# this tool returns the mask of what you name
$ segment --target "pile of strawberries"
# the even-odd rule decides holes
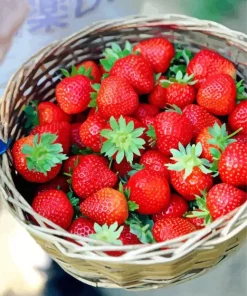
[[[61,69],[61,81],[57,84],[55,94],[57,103],[37,101],[31,102],[25,109],[27,135],[14,143],[12,153],[15,170],[27,181],[36,184],[31,203],[34,211],[72,233],[118,245],[149,243],[166,241],[197,230],[240,206],[246,201],[247,169],[247,97],[242,81],[237,81],[235,66],[227,59],[215,52],[204,49],[194,55],[186,49],[176,47],[164,38],[151,38],[133,46],[127,41],[123,49],[114,43],[104,51],[104,58],[100,60],[100,64],[94,61],[86,61],[67,70]],[[124,252],[107,252],[107,255],[118,256]],[[37,223],[33,217],[29,217],[33,223]]]

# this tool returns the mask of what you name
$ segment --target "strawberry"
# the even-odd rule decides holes
[[[110,76],[115,76],[127,79],[131,86],[135,89],[138,94],[148,94],[153,90],[154,86],[154,81],[152,65],[145,59],[142,55],[132,54],[132,47],[130,43],[126,42],[124,50],[121,50],[120,46],[116,44],[117,43],[112,44],[112,49],[106,49],[104,53],[107,60],[106,63],[103,59],[101,62],[103,61],[103,65],[106,70],[109,70]]]
[[[183,216],[188,210],[188,203],[180,196],[176,194],[171,194],[170,198],[170,202],[168,206],[163,209],[158,213],[153,215],[152,217],[155,222],[164,218],[169,217],[183,217]]]
[[[234,210],[245,202],[247,198],[247,196],[245,192],[236,188],[230,184],[220,183],[221,184],[217,184],[211,188],[207,195],[206,202],[208,210],[209,210],[213,220],[215,220],[225,215]]]
[[[225,150],[222,154],[219,161],[219,173],[221,180],[225,183],[227,183],[236,186],[236,187],[241,186],[246,186],[247,184],[247,144],[235,142],[236,143],[231,143]]]
[[[147,116],[155,117],[159,112],[159,110],[156,106],[148,104],[142,103],[141,103],[136,111],[133,115],[136,119],[141,120],[141,119],[146,117]]]
[[[206,81],[206,79],[216,74],[226,74],[230,75],[234,80],[236,76],[236,69],[234,65],[228,60],[219,54],[213,51],[206,49],[204,49],[200,51],[192,58],[187,67],[187,72],[189,75],[194,74],[194,79],[198,81],[196,85],[198,87],[200,87],[202,83]]]
[[[233,131],[235,131],[239,129],[240,128],[242,128],[241,133],[247,135],[247,99],[246,101],[242,101],[242,102],[238,104],[231,114],[229,115],[228,120],[230,126]]]
[[[75,75],[77,76],[68,77],[64,78],[56,87],[56,99],[60,107],[65,113],[70,114],[76,114],[86,110],[90,101],[91,83],[90,79],[86,76],[82,75]]]
[[[99,91],[96,100],[98,107],[99,112],[102,117],[108,119],[112,116],[117,118],[121,115],[131,115],[137,110],[139,103],[138,95],[137,94],[127,80],[121,77],[108,77],[103,80]]]
[[[242,143],[243,143],[247,144],[247,135],[246,135],[242,133],[240,134],[238,134],[234,136],[234,138],[237,142]]]
[[[188,119],[182,115],[176,112],[171,111],[163,112],[156,116],[154,124],[154,128],[156,136],[156,144],[159,151],[166,156],[170,156],[171,154],[170,149],[177,148],[179,143],[186,145],[191,141],[192,135],[192,126]]]
[[[107,187],[114,187],[117,182],[117,176],[110,170],[106,164],[105,160],[102,156],[92,155],[85,155],[83,160],[74,170],[72,176],[72,186],[75,193],[81,198],[86,198],[101,189]]]
[[[75,234],[80,236],[87,237],[91,234],[94,234],[95,232],[94,228],[94,224],[92,221],[82,217],[78,217],[75,221],[74,220],[70,227],[68,231],[72,234]]]
[[[69,152],[70,146],[70,140],[71,136],[70,135],[71,131],[70,128],[70,124],[66,122],[54,122],[52,123],[43,125],[39,125],[32,130],[30,134],[33,135],[37,135],[35,134],[41,135],[45,133],[47,133],[56,134],[57,136],[55,143],[57,143],[61,144],[63,148],[63,152],[67,154]]]
[[[83,155],[73,155],[75,156],[71,156],[66,160],[64,161],[63,166],[63,172],[67,174],[71,174],[73,171],[78,165],[78,164],[82,162],[85,156]]]
[[[211,171],[207,168],[211,166],[207,159],[200,158],[202,151],[202,146],[200,142],[196,145],[187,145],[186,150],[180,142],[179,145],[179,150],[171,149],[172,155],[171,159],[175,162],[167,166],[170,172],[171,183],[176,191],[180,194],[187,200],[195,200],[197,194],[198,194],[205,189],[208,190],[213,186],[213,179],[211,175],[210,176]]]
[[[167,217],[160,220],[159,219],[156,223],[155,221],[152,231],[154,238],[157,242],[162,242],[176,238],[190,233],[196,231],[196,227],[187,220],[183,218],[177,217]]]
[[[65,193],[60,190],[48,190],[42,192],[35,197],[32,203],[32,207],[35,212],[44,217],[48,219],[62,228],[67,229],[70,227],[74,213],[73,207],[70,201]]]
[[[72,147],[74,145],[78,147],[79,149],[81,148],[85,148],[84,144],[82,142],[80,136],[80,128],[82,124],[83,123],[74,123],[72,124],[71,125],[71,143]]]
[[[82,66],[84,69],[85,70],[89,70],[90,72],[90,76],[94,77],[93,78],[91,82],[94,83],[100,83],[102,74],[101,75],[101,71],[99,67],[95,62],[91,60],[86,60],[88,61],[85,61],[76,66],[76,69],[79,71]]]
[[[163,80],[167,78],[163,76],[159,76],[161,77],[156,82],[156,84],[154,88],[150,94],[149,93],[148,100],[150,104],[159,108],[164,108],[167,102],[166,101],[166,88],[162,87],[161,82]]]
[[[171,61],[175,54],[174,46],[167,39],[159,37],[155,38],[153,38],[145,40],[144,40],[140,42],[134,46],[133,50],[139,52],[151,63],[155,73],[160,73],[165,72],[168,68],[171,62]]]
[[[203,229],[205,226],[205,218],[201,217],[193,216],[193,213],[192,212],[188,212],[188,213],[184,218],[187,220],[197,228],[195,229]],[[201,210],[196,210],[199,212],[201,212]]]
[[[31,135],[20,139],[16,141],[13,147],[12,151],[13,163],[16,170],[29,182],[42,183],[48,182],[56,177],[60,171],[62,161],[67,159],[66,155],[62,154],[63,150],[61,144],[56,143],[57,136],[49,133],[45,133],[40,136],[36,135]]]
[[[140,240],[138,238],[135,234],[131,233],[130,228],[129,226],[125,225],[124,224],[123,229],[118,239],[118,240],[122,242],[122,245],[132,245],[141,244]],[[111,256],[120,256],[122,255],[126,253],[122,251],[108,251],[107,254]]]
[[[234,110],[236,103],[236,94],[237,96],[235,81],[230,75],[226,74],[215,74],[217,75],[210,76],[201,86],[198,91],[197,96],[197,102],[200,106],[205,108],[209,112],[215,115],[228,115]]]
[[[102,144],[102,140],[100,134],[102,130],[106,124],[106,120],[102,118],[97,114],[92,116],[91,116],[81,125],[79,133],[80,134],[80,138],[84,146],[88,147],[89,148],[94,152],[100,152],[101,150]]]
[[[36,194],[37,195],[42,192],[44,191],[53,189],[60,190],[67,194],[69,191],[69,185],[65,176],[57,176],[52,180],[46,183],[42,184],[41,184],[37,187]]]
[[[193,128],[192,132],[193,134],[192,138],[195,139],[202,130],[207,127],[212,127],[216,121],[218,125],[222,125],[220,120],[209,113],[202,107],[194,104],[188,104],[183,110],[183,116],[185,116],[190,122],[192,124]]]
[[[185,106],[190,104],[194,102],[196,97],[196,92],[194,86],[193,86],[196,82],[197,81],[193,81],[193,75],[189,76],[186,73],[183,77],[183,73],[180,71],[178,71],[175,78],[170,78],[170,80],[161,80],[161,86],[165,88],[166,88],[166,103],[170,105],[174,104],[180,108],[184,108]]]
[[[154,125],[155,117],[150,116],[146,116],[142,118],[140,119],[142,120],[140,120],[143,126],[147,128],[145,129],[149,129],[150,125],[154,126],[152,125]]]
[[[101,225],[105,224],[110,225],[116,222],[120,225],[126,221],[128,217],[128,206],[127,201],[123,193],[111,188],[103,188],[90,196],[84,201],[81,203],[80,208],[81,213],[86,216],[93,221]]]
[[[169,178],[169,173],[166,164],[168,164],[170,162],[169,158],[168,158],[162,154],[158,151],[154,150],[148,150],[150,151],[146,151],[141,157],[139,163],[144,166],[144,168],[155,172],[166,178]]]
[[[108,157],[113,157],[119,165],[125,157],[128,162],[132,163],[133,159],[134,159],[134,155],[140,156],[140,150],[144,148],[145,140],[141,137],[145,136],[143,134],[145,128],[138,127],[142,125],[135,119],[130,117],[124,116],[126,117],[120,116],[117,122],[114,117],[110,117],[110,121],[106,128],[101,131],[101,135],[103,138],[103,145],[101,151],[101,153]],[[109,129],[107,128],[109,125]]]
[[[112,168],[115,173],[121,177],[123,177],[127,176],[130,171],[132,170],[131,164],[124,158],[119,164],[115,161],[114,160],[113,167],[114,168]]]
[[[51,102],[41,102],[38,106],[38,116],[39,124],[41,125],[50,123],[55,122],[70,122],[71,120],[71,116],[67,114],[61,109],[58,106]]]
[[[211,162],[213,162],[213,158],[215,155],[215,149],[216,149],[221,152],[224,151],[227,146],[231,143],[235,141],[235,140],[230,138],[236,133],[229,135],[228,134],[225,123],[221,125],[223,126],[219,126],[216,122],[213,126],[214,127],[207,128],[207,127],[202,130],[199,134],[196,139],[196,143],[201,143],[202,145],[202,152],[201,156]]]
[[[145,170],[139,171],[132,176],[127,183],[127,187],[130,191],[130,201],[134,202],[140,207],[136,210],[141,214],[145,214],[149,215],[157,213],[169,205],[170,199],[170,190],[168,182],[165,178],[155,174],[151,171],[143,169]]]

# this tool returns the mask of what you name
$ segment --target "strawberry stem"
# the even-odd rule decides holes
[[[118,229],[118,223],[116,222],[109,226],[106,224],[105,224],[102,226],[98,225],[100,224],[95,223],[94,226],[95,233],[94,234],[90,234],[89,237],[93,239],[102,241],[107,242],[110,244],[116,245],[120,245],[121,246],[123,244],[121,240],[119,238],[123,230],[123,226],[120,226]]]
[[[40,172],[46,175],[50,170],[58,164],[61,164],[64,159],[65,161],[68,157],[64,154],[62,154],[63,150],[62,145],[57,143],[54,143],[58,136],[50,133],[45,133],[40,136],[38,134],[34,136],[33,141],[33,146],[27,145],[23,145],[21,152],[25,155],[28,169],[32,171]]]
[[[172,153],[173,157],[170,158],[175,161],[175,163],[165,165],[167,166],[169,170],[177,171],[181,171],[184,170],[184,179],[186,179],[192,172],[194,167],[199,167],[202,172],[206,174],[213,172],[207,168],[211,167],[210,166],[210,164],[207,159],[199,158],[202,152],[202,146],[200,142],[192,145],[188,144],[185,149],[184,147],[180,142],[179,145],[179,149],[170,149],[171,153]]]
[[[145,128],[140,128],[134,129],[134,122],[130,121],[127,125],[125,119],[121,116],[118,121],[118,123],[114,117],[110,117],[110,123],[111,129],[103,129],[101,132],[101,136],[107,139],[104,143],[100,152],[109,158],[116,154],[116,162],[119,164],[125,157],[128,162],[131,163],[133,162],[134,154],[140,156],[140,149],[144,149],[143,145],[145,144],[145,140],[139,137],[144,133]]]

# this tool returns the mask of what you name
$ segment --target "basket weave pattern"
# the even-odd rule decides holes
[[[149,245],[121,246],[113,246],[87,238],[72,235],[46,219],[34,213],[30,205],[16,189],[13,177],[15,173],[12,166],[11,154],[9,152],[0,157],[0,195],[10,211],[49,255],[67,272],[79,280],[91,285],[112,288],[121,288],[137,290],[153,289],[189,280],[205,272],[228,256],[235,249],[244,242],[246,237],[247,215],[247,203],[227,216],[220,218],[204,229],[168,242]],[[7,143],[8,138],[16,139],[22,136],[24,123],[23,106],[35,99],[49,101],[54,101],[54,89],[60,77],[58,70],[62,68],[67,68],[84,60],[91,59],[97,59],[101,57],[102,49],[113,41],[122,44],[127,40],[134,42],[155,36],[164,36],[174,43],[178,43],[194,52],[202,48],[213,49],[234,62],[237,67],[239,76],[247,81],[247,36],[212,22],[199,20],[185,16],[177,15],[162,15],[153,17],[138,16],[117,20],[99,22],[88,27],[64,40],[55,42],[39,51],[36,55],[29,59],[10,80],[1,103],[0,118],[0,138]],[[105,254],[106,250],[123,250],[127,253],[120,257],[110,257]],[[27,218],[28,214],[32,214],[41,226],[32,225]],[[83,247],[68,241],[63,237],[77,240]]]

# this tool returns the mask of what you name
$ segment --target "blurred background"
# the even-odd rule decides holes
[[[190,15],[198,18],[216,21],[238,31],[247,32],[247,22],[246,18],[247,0],[124,0],[28,0],[30,11],[25,23],[16,34],[11,47],[0,68],[0,98],[11,75],[19,68],[21,64],[39,49],[53,41],[67,36],[87,25],[98,20],[121,17],[136,14],[175,13]],[[130,296],[138,294],[119,290],[109,290],[93,289],[80,283],[63,273],[46,255],[27,233],[17,223],[13,217],[9,215],[0,202],[0,296],[92,296],[96,295],[119,296]],[[209,274],[185,284],[160,290],[138,293],[139,295],[148,296],[174,295],[181,296],[233,296],[247,296],[247,250],[244,246],[239,252],[225,262],[218,266]]]

